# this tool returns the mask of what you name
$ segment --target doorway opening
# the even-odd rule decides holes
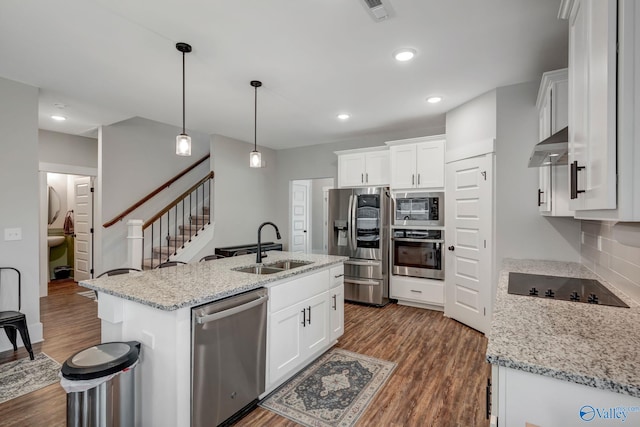
[[[76,281],[92,278],[93,258],[93,190],[93,183],[97,170],[90,168],[61,165],[41,165],[40,170],[41,209],[40,247],[40,297],[48,295],[48,282],[72,279]]]
[[[328,190],[334,187],[334,178],[316,178],[314,179],[294,180],[290,181],[289,202],[289,251],[318,254],[327,254],[328,200]]]

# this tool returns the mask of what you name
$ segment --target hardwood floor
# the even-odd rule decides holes
[[[97,303],[76,293],[87,289],[79,286],[72,280],[66,281],[55,281],[49,284],[49,295],[40,299],[40,310],[45,342],[34,344],[34,353],[43,352],[62,364],[65,360],[76,352],[100,342],[100,322],[97,316]],[[0,405],[0,425],[5,426],[35,427],[44,426],[66,426],[66,393],[57,383],[4,403]],[[0,363],[29,356],[23,347],[17,352],[9,351],[0,353]]]
[[[487,427],[489,422],[485,419],[485,383],[490,374],[490,366],[484,360],[487,341],[483,335],[436,312],[391,304],[381,309],[346,303],[345,308],[345,333],[338,343],[338,347],[397,363],[397,369],[358,422],[358,426],[442,426]],[[49,295],[41,299],[41,318],[44,325],[45,342],[34,345],[34,352],[44,352],[62,364],[73,353],[100,342],[100,323],[97,317],[97,303],[76,294],[84,290],[71,281],[51,284]],[[64,426],[66,422],[66,394],[58,383],[0,405],[0,426]],[[298,424],[258,407],[235,425],[240,426],[295,426]],[[0,353],[0,363],[28,356],[22,348],[15,354],[11,351]]]
[[[391,304],[381,309],[352,304],[345,304],[345,333],[337,346],[348,350],[397,363],[394,373],[358,422],[359,426],[473,427],[488,426],[489,422],[485,418],[485,384],[490,375],[490,367],[485,361],[487,341],[484,335],[442,315],[438,312]],[[296,426],[297,424],[258,407],[246,417],[238,422],[237,426]]]

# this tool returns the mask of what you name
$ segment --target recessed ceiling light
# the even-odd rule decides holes
[[[350,114],[344,113],[342,113],[337,115],[337,118],[341,120],[346,120],[350,118]]]
[[[56,121],[65,121],[67,118],[65,116],[59,115],[51,115],[51,118]]]
[[[404,48],[394,52],[394,58],[398,61],[403,62],[408,61],[414,58],[416,52],[414,49],[408,48]]]
[[[427,102],[433,104],[435,104],[440,102],[444,99],[440,96],[432,96],[428,98],[427,97]]]

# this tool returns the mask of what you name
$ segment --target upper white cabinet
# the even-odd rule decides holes
[[[640,160],[640,126],[637,119],[640,106],[638,60],[640,56],[640,42],[636,29],[640,23],[640,5],[634,0],[562,0],[559,16],[569,20],[569,153],[571,188],[571,206],[577,218],[628,221],[640,221],[640,176],[635,169]]]
[[[390,168],[391,172],[390,185],[392,189],[444,189],[444,165],[445,141],[443,135],[433,137],[416,138],[405,140],[388,142],[390,154]]]
[[[373,149],[366,149],[348,150],[335,152],[338,156],[338,187],[384,186],[389,185],[389,152],[387,148],[382,149],[377,148]]]
[[[562,69],[548,72],[543,74],[537,100],[537,106],[539,114],[539,140],[540,142],[568,126],[568,69]],[[549,216],[573,216],[574,212],[569,209],[569,181],[568,177],[569,165],[548,165],[539,167],[539,186],[537,190],[537,202],[540,213]]]
[[[569,16],[569,153],[571,197],[570,206],[573,210],[616,209],[616,59],[617,9],[616,0],[574,0]]]

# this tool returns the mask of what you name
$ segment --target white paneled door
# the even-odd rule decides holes
[[[74,280],[77,281],[88,279],[92,277],[92,252],[93,204],[92,177],[80,177],[75,179],[74,184],[75,203],[74,220]]]
[[[310,253],[311,246],[309,229],[310,221],[309,215],[310,213],[309,201],[310,191],[310,180],[291,181],[291,193],[290,197],[291,203],[291,228],[290,232],[291,238],[290,251],[295,252],[299,252]]]
[[[446,219],[446,241],[447,249],[445,259],[445,315],[484,333],[488,333],[490,322],[490,311],[493,252],[492,248],[493,164],[493,154],[456,161],[446,165],[446,199],[445,203]]]

